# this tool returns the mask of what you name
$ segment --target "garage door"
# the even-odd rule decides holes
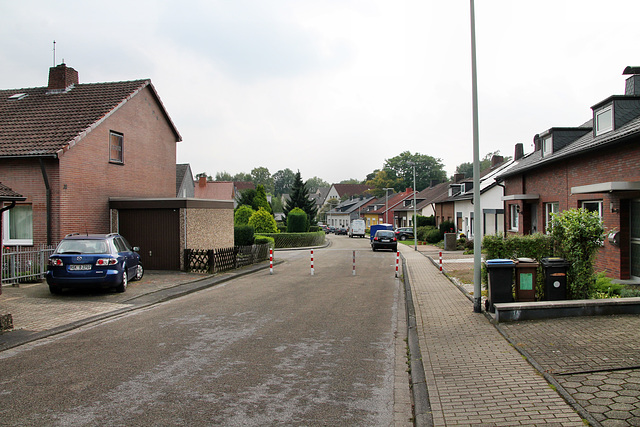
[[[180,270],[179,219],[179,209],[119,209],[119,232],[128,240],[131,245],[140,247],[141,260],[146,270]]]

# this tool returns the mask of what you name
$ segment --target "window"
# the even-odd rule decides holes
[[[33,245],[33,232],[32,209],[32,205],[16,205],[15,207],[4,212],[3,220],[4,224],[3,229],[3,243],[9,245]]]
[[[545,157],[552,154],[553,152],[553,140],[552,136],[547,136],[543,141],[543,145],[542,149],[543,149],[542,153],[543,157]]]
[[[602,200],[598,200],[600,201],[583,201],[581,207],[586,210],[592,212],[597,212],[600,218],[604,217],[603,216],[603,204]]]
[[[613,120],[612,107],[611,105],[595,113],[595,134],[598,135],[611,131],[613,128]]]
[[[518,231],[519,229],[519,205],[512,204],[511,206],[510,204],[510,229],[513,231]]]
[[[114,132],[110,132],[109,137],[109,161],[113,163],[117,163],[124,164],[123,151],[123,135]]]
[[[559,203],[557,202],[553,202],[551,203],[546,203],[545,206],[545,217],[546,229],[548,232],[548,228],[551,221],[551,214],[555,214],[559,212]]]

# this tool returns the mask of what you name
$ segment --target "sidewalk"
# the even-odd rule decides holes
[[[489,425],[500,426],[554,424],[560,426],[584,426],[583,421],[575,411],[495,328],[483,314],[473,312],[473,303],[438,270],[422,253],[404,245],[399,246],[407,265],[407,275],[411,285],[416,316],[418,337],[422,354],[433,426],[460,425]]]

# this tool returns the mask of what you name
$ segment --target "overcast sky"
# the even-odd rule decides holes
[[[212,176],[223,170],[233,174],[264,165],[272,174],[281,169],[300,170],[304,180],[316,175],[331,183],[351,178],[362,180],[368,173],[383,166],[384,160],[409,150],[441,159],[449,176],[458,164],[472,161],[472,129],[470,11],[468,0],[429,1],[317,0],[86,1],[0,0],[0,89],[45,86],[53,59],[52,46],[56,40],[56,63],[64,62],[78,71],[80,83],[114,81],[150,78],[184,140],[177,145],[177,162],[190,163],[194,174],[205,171]],[[495,151],[512,156],[515,143],[522,142],[527,153],[531,151],[533,136],[552,127],[580,125],[591,118],[591,106],[613,94],[624,94],[624,67],[640,64],[639,0],[538,0],[534,1],[480,0],[475,1],[479,102],[480,155]]]

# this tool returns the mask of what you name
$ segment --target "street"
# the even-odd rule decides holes
[[[0,425],[376,425],[410,424],[410,402],[397,396],[408,396],[404,335],[406,331],[401,283],[395,277],[395,252],[371,252],[367,239],[350,239],[344,236],[331,236],[332,246],[314,251],[314,275],[310,270],[310,250],[276,252],[277,260],[286,262],[277,265],[272,276],[263,270],[181,298],[128,313],[18,347],[0,353]],[[353,272],[352,250],[356,250],[356,276]]]

